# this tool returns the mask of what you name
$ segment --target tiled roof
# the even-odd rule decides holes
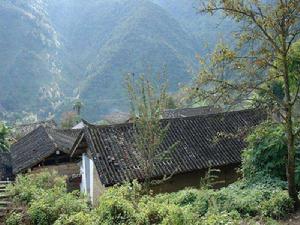
[[[34,130],[40,126],[45,126],[53,129],[57,127],[57,125],[55,121],[53,120],[47,120],[45,121],[41,121],[33,123],[25,124],[15,125],[15,138],[18,139],[22,138],[23,137]]]
[[[173,144],[179,141],[179,143],[168,159],[157,161],[153,178],[179,173],[185,173],[191,171],[198,170],[210,167],[222,166],[241,162],[241,152],[245,146],[245,143],[242,136],[252,127],[266,119],[266,115],[262,110],[254,109],[246,110],[182,118],[166,119],[160,120],[163,125],[169,124],[169,128],[167,136],[159,149],[167,149]],[[141,168],[138,158],[138,152],[134,146],[134,136],[133,123],[104,126],[98,126],[87,124],[84,129],[85,139],[87,142],[101,181],[105,186],[109,186],[129,180],[137,179],[142,181],[145,177]]]
[[[80,130],[67,130],[54,129],[44,126],[40,126],[22,138],[12,145],[11,150],[13,170],[14,173],[17,173],[38,164],[43,160],[52,154],[57,150],[59,150],[67,154],[70,154],[70,150],[72,147],[80,132]]]
[[[165,110],[163,116],[163,118],[175,118],[188,117],[195,116],[213,114],[222,112],[221,111],[221,109],[210,106],[202,106],[204,107],[188,108],[170,109]]]

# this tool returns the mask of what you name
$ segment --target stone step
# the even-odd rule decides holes
[[[8,191],[5,189],[0,189],[0,194],[6,193]]]
[[[0,184],[0,189],[6,189],[7,187],[8,186],[4,184]]]
[[[12,204],[12,202],[10,201],[0,201],[0,209],[3,208],[4,208]]]
[[[0,181],[0,184],[8,184],[12,183],[12,181]]]

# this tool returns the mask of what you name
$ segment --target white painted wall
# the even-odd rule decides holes
[[[94,183],[94,174],[93,172],[94,168],[94,164],[93,160],[89,159],[89,158],[85,152],[82,156],[81,169],[80,168],[82,178],[81,182],[80,187],[81,192],[84,193],[90,198],[91,202],[93,202],[93,198],[94,186],[93,181]]]

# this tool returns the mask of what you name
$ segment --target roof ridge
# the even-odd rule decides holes
[[[200,106],[196,107],[190,107],[180,108],[170,109],[170,108],[163,110],[165,111],[169,111],[184,110],[194,109],[209,108],[217,108],[219,107],[209,106]]]
[[[162,121],[168,121],[185,120],[189,120],[197,118],[207,118],[214,117],[218,116],[231,114],[238,113],[248,112],[250,111],[263,110],[263,108],[261,108],[255,107],[257,108],[252,108],[239,110],[229,111],[218,112],[204,115],[198,115],[182,117],[170,118],[164,118],[159,120]],[[133,122],[124,123],[105,125],[98,125],[92,124],[86,121],[87,128],[112,128],[125,127],[132,126]]]
[[[46,128],[44,125],[43,127],[45,132],[49,138],[52,142],[55,148],[59,148],[58,147],[57,143],[56,143],[54,138],[52,136],[48,131],[47,129],[51,130],[50,129],[52,128]]]
[[[39,125],[36,129],[34,129],[19,139],[14,143],[13,142],[12,146],[15,145],[20,142],[24,139],[28,137],[27,136],[35,132],[37,132],[38,129],[45,128],[43,125]]]
[[[56,125],[56,121],[53,119],[49,119],[47,120],[43,120],[30,123],[19,124],[15,124],[15,126],[21,126],[36,125],[36,124],[45,125],[42,123],[50,122],[54,122]]]

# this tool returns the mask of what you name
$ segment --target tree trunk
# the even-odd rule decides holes
[[[294,206],[295,210],[299,208],[299,201],[298,194],[296,189],[295,180],[295,154],[296,150],[295,147],[295,143],[291,125],[288,121],[287,125],[287,129],[288,147],[288,153],[287,172],[288,190],[289,196],[293,199],[294,203]]]
[[[285,123],[287,138],[288,156],[286,172],[288,184],[288,190],[289,196],[293,199],[294,203],[294,207],[295,209],[299,208],[299,200],[297,191],[295,183],[295,161],[296,151],[295,142],[295,138],[293,130],[293,124],[292,115],[293,105],[291,101],[290,87],[289,80],[289,72],[288,67],[287,52],[282,55],[284,70],[284,80],[285,102],[285,108],[284,106],[286,116],[285,121]],[[286,46],[284,41],[284,52],[286,52]]]

